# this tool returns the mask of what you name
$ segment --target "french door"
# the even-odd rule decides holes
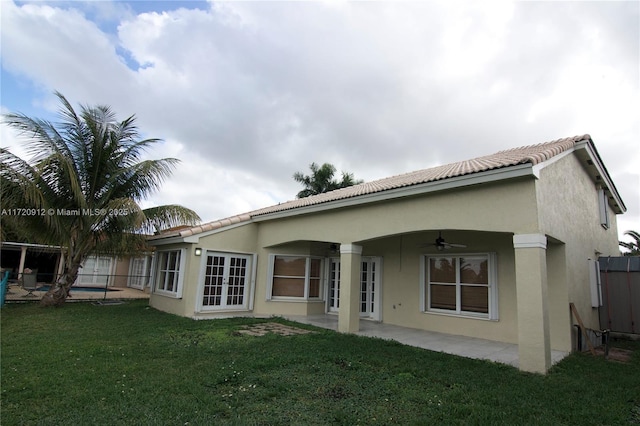
[[[131,258],[130,262],[128,282],[127,285],[132,288],[142,290],[148,285],[151,272],[151,257],[146,255],[139,257]]]
[[[376,319],[378,314],[377,302],[379,279],[379,262],[376,262],[376,258],[367,258],[362,261],[360,288],[360,313],[361,317]]]
[[[230,309],[247,309],[248,305],[248,293],[250,277],[251,263],[252,256],[247,255],[211,252],[207,252],[203,276],[202,297],[201,301],[203,310]]]
[[[362,258],[362,264],[360,274],[360,280],[359,307],[361,317],[379,320],[381,319],[379,298],[380,292],[381,274],[380,265],[382,260],[378,257]],[[331,259],[329,266],[329,281],[328,285],[327,312],[338,312],[340,304],[339,292],[340,292],[340,259]]]
[[[112,257],[100,257],[92,256],[86,258],[80,271],[75,284],[79,286],[84,286],[105,287],[108,283],[109,278],[111,274],[112,261]]]
[[[327,312],[338,312],[339,308],[340,274],[340,260],[338,259],[332,258],[329,263],[329,273],[328,298],[327,296],[328,304]]]

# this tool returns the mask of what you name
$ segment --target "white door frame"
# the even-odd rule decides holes
[[[360,304],[360,312],[361,318],[366,318],[380,321],[380,305],[379,301],[380,297],[381,269],[381,257],[362,257],[363,268],[361,269]],[[364,265],[368,265],[365,272]]]
[[[367,265],[367,271],[360,270],[361,283],[359,287],[361,291],[358,293],[361,318],[371,319],[377,321],[382,321],[381,303],[382,297],[382,257],[372,257],[362,257],[362,263]],[[339,306],[339,297],[332,292],[336,291],[339,295],[340,276],[339,278],[340,262],[340,258],[330,258],[327,269],[326,311],[328,313],[337,313]],[[362,296],[363,283],[366,285],[365,292],[365,301],[367,305],[363,313],[362,305],[363,301]],[[333,275],[334,270],[337,275],[337,281]]]
[[[328,313],[338,313],[339,303],[340,272],[340,258],[330,258],[328,262],[326,262],[327,266],[327,270],[325,274],[327,278],[327,284],[325,287],[327,290],[326,298],[327,302],[326,311]]]
[[[253,277],[255,273],[255,255],[248,254],[214,251],[207,250],[202,255],[201,265],[200,269],[197,302],[197,308],[199,312],[224,311],[242,311],[252,309],[253,286],[254,282]],[[224,259],[224,264],[220,265],[223,271],[219,276],[222,280],[220,287],[220,305],[208,305],[204,304],[205,291],[207,275],[207,262],[209,257],[216,257]],[[242,304],[227,304],[229,297],[233,298],[234,295],[229,294],[229,289],[234,285],[230,282],[230,278],[238,278],[243,280],[243,289],[241,294]],[[239,259],[246,260],[244,267],[244,276],[239,276],[231,277],[231,259]]]
[[[129,276],[127,280],[127,287],[143,290],[145,287],[149,286],[151,273],[151,256],[147,254],[130,258],[129,267]],[[142,271],[134,271],[134,265],[138,260],[142,260]],[[132,284],[132,281],[136,283],[137,284]]]
[[[103,288],[107,285],[114,285],[109,281],[113,274],[113,270],[115,263],[112,257],[106,256],[88,256],[85,260],[74,285],[78,286]],[[103,271],[100,267],[100,259],[109,259],[108,267]],[[84,266],[89,259],[92,259],[94,263],[93,268],[91,271],[86,270]],[[107,279],[105,283],[97,282],[99,278],[103,278]]]

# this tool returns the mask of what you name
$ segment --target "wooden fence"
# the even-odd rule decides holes
[[[640,334],[640,257],[628,256],[624,257],[604,257],[599,259],[602,299],[602,306],[600,306],[600,325],[602,329],[607,329],[613,332]]]

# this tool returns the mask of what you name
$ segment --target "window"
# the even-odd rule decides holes
[[[606,193],[604,189],[600,188],[598,192],[599,209],[600,223],[603,228],[608,229],[610,226],[608,210],[608,201]]]
[[[305,256],[293,256],[273,255],[271,263],[272,270],[270,274],[271,289],[270,296],[275,298],[279,297],[311,299],[320,299],[321,291],[322,269],[322,259]]]
[[[453,256],[425,257],[423,264],[423,273],[425,277],[425,310],[437,312],[497,319],[497,295],[494,270],[495,264],[494,255],[465,255],[463,256]]]
[[[155,290],[159,293],[170,293],[171,295],[180,296],[181,288],[181,269],[183,257],[181,250],[175,250],[171,251],[161,251],[157,253],[156,276],[156,283]]]

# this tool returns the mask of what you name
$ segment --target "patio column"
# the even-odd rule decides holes
[[[547,279],[546,248],[547,241],[544,234],[521,234],[513,236],[513,241],[515,252],[515,266],[518,330],[519,369],[523,371],[539,373],[546,373],[551,365],[551,357]]]
[[[338,317],[338,332],[353,333],[359,331],[360,312],[359,307],[360,280],[362,247],[357,245],[349,244],[341,244],[340,249],[341,256],[340,261],[340,288],[339,297],[340,303]]]
[[[19,263],[18,274],[18,278],[21,279],[24,270],[26,258],[27,251],[27,247],[22,245],[21,250],[21,254]]]

